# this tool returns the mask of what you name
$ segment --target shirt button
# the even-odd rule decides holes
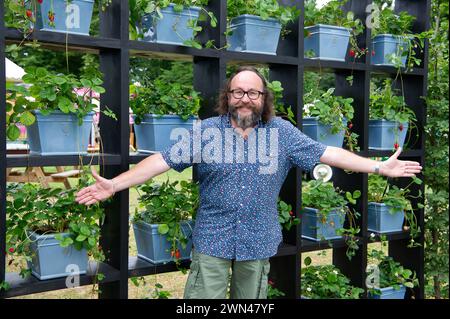
[[[242,186],[243,189],[245,189],[245,186]]]

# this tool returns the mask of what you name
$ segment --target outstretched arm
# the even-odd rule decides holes
[[[81,204],[89,205],[106,199],[112,196],[117,192],[123,190],[132,186],[141,184],[154,177],[165,172],[170,169],[160,153],[158,153],[144,159],[131,169],[123,173],[112,179],[107,179],[98,175],[94,168],[92,168],[92,174],[96,181],[95,183],[79,191],[76,196],[76,201]]]
[[[376,173],[376,168],[379,167],[379,174],[391,177],[412,177],[421,172],[422,168],[418,162],[397,160],[401,152],[401,147],[386,161],[377,161],[362,157],[341,148],[328,146],[319,160],[323,163],[343,169],[350,170],[355,172],[370,173]]]

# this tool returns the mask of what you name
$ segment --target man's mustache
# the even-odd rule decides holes
[[[244,108],[248,108],[254,110],[255,108],[255,107],[251,105],[246,105],[242,104],[240,105],[234,105],[232,106],[236,109]]]

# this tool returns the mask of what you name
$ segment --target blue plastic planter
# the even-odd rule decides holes
[[[32,125],[27,128],[27,138],[31,153],[43,155],[79,155],[87,154],[87,149],[89,142],[89,138],[94,114],[93,112],[84,117],[82,125],[78,125],[78,118],[73,114],[68,114],[58,111],[45,116],[40,111],[35,111],[36,121]]]
[[[402,228],[404,220],[404,211],[397,211],[393,213],[389,213],[389,206],[383,203],[368,202],[368,230],[373,232],[382,233],[387,233],[391,232],[402,231]]]
[[[303,132],[311,138],[317,141],[329,146],[342,147],[345,133],[345,131],[343,130],[335,134],[331,134],[331,125],[326,125],[320,124],[317,117],[304,117],[303,120]],[[344,120],[344,125],[346,125],[348,121]]]
[[[232,19],[230,25],[232,31],[232,35],[228,37],[227,41],[230,46],[228,50],[232,51],[276,55],[281,29],[281,25],[276,19],[270,18],[266,20],[262,20],[259,16],[245,14]]]
[[[38,4],[36,23],[36,28],[43,31],[49,31],[62,32],[74,34],[89,35],[89,32],[93,10],[94,0],[74,0],[67,4],[67,0],[53,0],[51,1],[47,0],[42,2],[42,4]],[[54,15],[54,27],[49,25],[48,12],[53,9]]]
[[[329,25],[318,24],[310,27],[304,27],[309,32],[309,36],[304,38],[304,47],[305,57],[307,57],[307,52],[311,50],[314,54],[313,59],[329,60],[336,61],[345,61],[350,37],[350,30],[352,29]]]
[[[158,224],[148,224],[143,222],[133,223],[134,232],[138,253],[138,257],[155,264],[166,263],[174,260],[170,253],[171,247],[171,243],[167,241],[166,236],[158,233]],[[192,247],[192,233],[194,225],[194,221],[190,220],[188,221],[184,221],[181,226],[183,232],[188,239],[188,242],[185,249],[183,249],[180,244],[178,248],[180,250],[181,260],[190,259]]]
[[[393,150],[395,143],[398,143],[400,147],[403,147],[406,138],[406,134],[408,129],[408,123],[400,123],[392,121],[382,120],[369,120],[369,149],[380,150]],[[402,125],[404,129],[400,130],[400,125]]]
[[[65,247],[61,247],[58,240],[54,239],[56,234],[46,235],[39,235],[30,231],[29,236],[32,242],[30,246],[31,251],[33,252],[32,261],[28,263],[28,267],[32,269],[32,274],[40,280],[44,280],[69,276],[85,274],[88,266],[88,257],[86,249],[78,250],[71,246]],[[66,233],[61,234],[65,237],[70,235]]]
[[[161,116],[153,114],[145,115],[144,120],[138,125],[134,125],[136,136],[137,147],[138,151],[144,153],[155,152],[159,152],[170,146],[173,141],[169,138],[173,129],[182,128],[189,130],[193,128],[193,122],[198,118],[192,117],[185,121],[177,115],[165,115]]]
[[[392,66],[395,64],[391,62],[390,57],[393,54],[397,56],[401,56],[402,66],[404,67],[406,62],[407,56],[401,54],[408,51],[408,42],[402,37],[389,34],[381,34],[374,37],[372,41],[372,46],[374,53],[371,59],[371,64],[376,65]]]
[[[164,18],[160,19],[155,13],[143,15],[142,26],[147,30],[144,35],[144,41],[177,45],[183,45],[183,42],[187,40],[193,39],[193,29],[188,27],[188,21],[194,19],[198,19],[200,11],[200,8],[196,7],[188,7],[179,12],[174,11],[174,5],[172,4],[167,7],[160,10]]]
[[[403,299],[405,298],[406,288],[405,286],[401,285],[399,290],[396,290],[392,287],[381,288],[379,289],[381,294],[379,295],[373,295],[369,293],[368,297],[370,298],[368,299]]]
[[[343,237],[336,234],[336,230],[342,228],[345,220],[345,214],[337,211],[331,211],[328,215],[325,223],[322,224],[321,215],[317,209],[313,208],[305,207],[301,212],[302,237],[308,239],[316,241],[338,239]]]

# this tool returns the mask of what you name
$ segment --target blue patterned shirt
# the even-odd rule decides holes
[[[278,117],[274,117],[267,123],[260,122],[245,140],[233,130],[229,115],[223,115],[203,120],[197,130],[191,129],[161,153],[168,165],[179,172],[192,165],[196,166],[200,188],[200,203],[193,233],[193,244],[197,252],[208,255],[227,259],[244,260],[264,259],[275,255],[282,240],[281,228],[278,218],[277,201],[281,187],[290,169],[295,166],[307,171],[311,170],[325,151],[326,146],[311,139],[290,123]],[[188,155],[182,156],[182,150],[188,151]]]

